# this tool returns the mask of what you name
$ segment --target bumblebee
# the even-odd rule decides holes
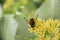
[[[37,20],[38,14],[36,18],[30,18],[30,20],[28,20],[25,18],[24,18],[26,21],[31,27],[32,28],[36,27],[35,26],[35,21]]]

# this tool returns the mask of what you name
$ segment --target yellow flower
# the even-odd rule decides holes
[[[56,34],[54,38],[51,39],[54,40],[59,40],[60,35],[58,33],[57,36]]]
[[[58,40],[60,36],[59,35],[59,28],[58,28],[60,25],[60,21],[58,20],[49,19],[45,21],[44,21],[41,19],[37,19],[36,22],[35,29],[34,27],[34,32],[38,34],[39,34],[39,39],[44,40]],[[47,34],[43,34],[47,31],[48,31],[48,36],[46,36],[46,38],[43,36]],[[32,31],[33,31],[33,30],[29,30]],[[52,35],[52,33],[53,33],[53,34]],[[52,37],[52,38],[51,39],[51,37]]]
[[[44,40],[51,40],[51,38],[47,36]]]

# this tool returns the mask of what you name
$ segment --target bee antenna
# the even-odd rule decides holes
[[[24,16],[25,21],[28,22],[28,21]]]
[[[37,13],[36,19],[37,19],[39,15]]]

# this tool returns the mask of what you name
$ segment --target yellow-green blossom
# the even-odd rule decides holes
[[[37,19],[35,22],[35,28],[33,29],[34,28],[30,28],[30,32],[34,32],[38,34],[39,36],[39,38],[37,39],[44,40],[58,40],[60,36],[59,29],[58,27],[60,26],[60,20],[54,19],[56,20],[52,19],[49,19],[45,21],[44,21],[41,19]]]

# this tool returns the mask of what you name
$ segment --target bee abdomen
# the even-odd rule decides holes
[[[35,24],[35,22],[30,22],[31,27],[34,28]]]

